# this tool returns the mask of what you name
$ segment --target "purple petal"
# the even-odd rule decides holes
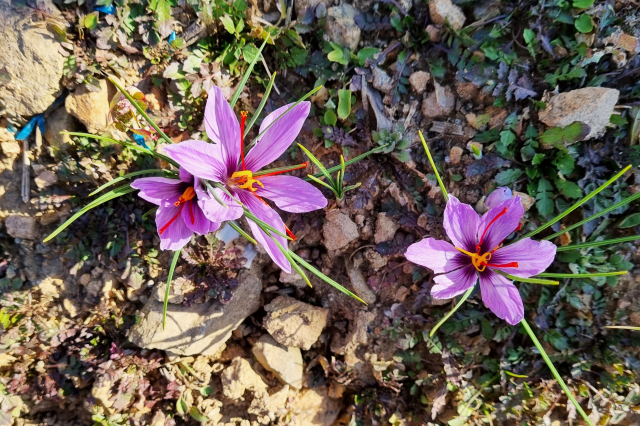
[[[445,274],[434,277],[436,284],[432,287],[431,292],[432,297],[436,299],[444,299],[451,298],[463,293],[474,286],[477,280],[477,276],[475,266],[470,265]]]
[[[479,278],[482,297],[484,303],[495,315],[513,325],[518,324],[524,317],[524,309],[522,300],[518,290],[513,283],[503,276],[489,269],[479,274]]]
[[[237,219],[241,217],[243,213],[242,207],[235,201],[220,189],[216,188],[214,190],[217,196],[226,204],[226,208],[219,203],[213,196],[201,189],[197,190],[199,207],[203,210],[204,215],[212,222],[220,222]]]
[[[248,191],[242,190],[237,193],[240,200],[256,217],[284,234],[285,230],[284,223],[278,214],[270,207],[262,202]],[[288,260],[280,250],[271,237],[267,236],[253,221],[248,220],[253,236],[257,242],[259,242],[272,259],[281,269],[287,273],[291,273],[291,266]],[[286,251],[287,249],[287,240],[279,235],[272,234]]]
[[[298,135],[310,110],[310,103],[305,101],[300,103],[269,128],[248,154],[245,159],[246,168],[254,172],[269,164],[275,160],[288,148]],[[263,121],[260,127],[260,134],[265,129],[288,109],[294,104],[288,104],[276,110],[267,116]]]
[[[488,252],[495,249],[512,233],[517,229],[524,212],[521,202],[520,197],[517,196],[501,203],[484,214],[480,220],[480,225],[478,228],[478,235],[482,243],[481,248],[482,253]],[[495,218],[496,220],[492,223]]]
[[[171,158],[180,164],[181,168],[183,168],[191,174],[199,178],[219,182],[226,182],[229,174],[226,164],[220,159],[223,158],[223,150],[219,144],[212,144],[196,140],[188,140],[177,144],[162,147],[166,154]]]
[[[192,231],[200,235],[205,235],[216,230],[220,227],[220,223],[210,221],[204,214],[202,210],[196,201],[197,200],[190,200],[186,202],[182,212],[182,219],[188,228]]]
[[[179,177],[181,181],[191,184],[194,180],[194,176],[181,166],[179,169]]]
[[[222,90],[215,86],[208,91],[208,100],[206,105],[204,118],[207,137],[221,148],[220,150],[222,163],[230,170],[235,168],[240,158],[240,126],[236,116],[231,107],[224,97]]]
[[[536,241],[529,238],[525,238],[513,244],[498,249],[493,255],[490,260],[491,264],[499,265],[508,264],[514,262],[518,262],[518,267],[492,267],[500,270],[518,277],[527,278],[541,273],[547,269],[553,261],[555,257],[557,246],[548,241]]]
[[[477,232],[480,221],[478,214],[474,211],[472,207],[466,204],[460,203],[456,197],[450,195],[445,209],[443,225],[448,236],[455,246],[471,252],[476,252],[477,238]]]
[[[258,196],[272,200],[279,208],[285,211],[295,213],[302,213],[324,208],[327,204],[327,200],[319,190],[309,183],[297,177],[293,176],[277,175],[279,176],[269,176],[262,178],[258,178],[264,186],[263,188],[256,185],[257,189],[256,193]]]
[[[145,178],[140,178],[131,183],[131,187],[141,191],[137,195],[145,200],[157,205],[166,205],[170,199],[176,199],[182,194],[184,186],[184,182],[178,179],[174,179],[161,177],[147,177]]]
[[[507,187],[499,187],[488,196],[485,202],[485,208],[488,209],[495,207],[501,203],[510,199],[514,196],[511,189]]]
[[[188,243],[193,233],[185,223],[179,213],[180,208],[172,205],[167,207],[160,206],[156,214],[156,224],[161,242],[160,248],[163,250],[170,250],[175,251],[180,249]],[[160,230],[164,228],[177,214],[178,216],[160,235]]]
[[[435,273],[445,273],[470,264],[470,257],[464,255],[457,250],[448,242],[432,238],[428,238],[416,243],[410,245],[405,253],[405,257],[412,262],[430,269]]]

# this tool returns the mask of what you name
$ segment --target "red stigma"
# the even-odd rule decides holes
[[[504,268],[517,268],[519,267],[519,263],[517,262],[509,262],[511,263],[501,264],[493,264],[489,263],[485,265],[491,267]]]
[[[496,217],[492,219],[485,229],[480,239],[480,241],[476,247],[476,251],[480,252],[482,243],[485,236],[490,227],[502,216],[507,213],[507,208],[505,207]]]
[[[178,217],[181,213],[182,210],[184,206],[184,203],[182,203],[181,202],[180,207],[176,215],[169,220],[159,231],[159,233],[160,235],[164,233],[164,232]]]
[[[287,226],[285,224],[285,229],[287,234],[293,241],[297,240],[297,238]]]
[[[246,111],[242,111],[241,114],[241,119],[240,128],[241,132],[240,139],[241,148],[241,152],[242,170],[246,170],[245,166],[244,149],[244,139],[245,123],[247,118],[248,112]]]
[[[304,168],[308,167],[309,163],[308,161],[296,166],[289,169],[278,171],[262,175],[259,175],[258,178],[262,178],[264,177],[277,175],[289,172],[295,170]]]

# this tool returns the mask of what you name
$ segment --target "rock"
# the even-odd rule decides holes
[[[38,188],[42,189],[50,186],[58,182],[58,178],[56,174],[49,170],[43,170],[34,180]]]
[[[323,225],[324,243],[327,249],[331,251],[340,249],[359,237],[358,227],[347,215],[338,210],[331,210],[326,215],[327,222]]]
[[[423,71],[418,71],[411,74],[409,78],[409,81],[414,91],[419,95],[426,91],[427,84],[430,78],[430,73]]]
[[[0,38],[2,45],[0,52],[0,63],[10,77],[10,81],[4,85],[0,85],[0,100],[9,114],[28,117],[44,112],[55,100],[60,92],[60,82],[63,72],[64,58],[59,52],[60,45],[56,40],[54,33],[48,30],[45,19],[56,20],[59,12],[53,4],[47,4],[50,13],[38,13],[30,7],[14,7],[3,1],[0,5]]]
[[[325,28],[326,34],[331,41],[345,47],[349,48],[352,52],[356,50],[361,36],[361,31],[355,22],[355,17],[359,14],[358,10],[349,4],[346,3],[341,5],[328,8]]]
[[[59,132],[66,131],[72,132],[78,130],[77,120],[73,116],[69,114],[65,107],[60,107],[53,112],[46,120],[46,130],[44,136],[47,141],[53,148],[65,151],[74,144],[70,136],[66,134],[62,134]]]
[[[463,152],[464,152],[462,148],[457,146],[455,146],[451,148],[449,156],[449,160],[452,165],[457,165],[460,163]]]
[[[295,11],[299,20],[304,16],[304,12],[309,8],[315,8],[321,3],[327,6],[331,4],[331,0],[296,0],[294,5],[295,7]]]
[[[261,280],[251,273],[243,273],[239,278],[239,285],[234,291],[231,301],[225,304],[215,301],[188,306],[170,304],[167,311],[166,330],[162,326],[162,317],[163,303],[151,297],[142,310],[140,323],[136,324],[130,333],[129,337],[132,342],[140,347],[162,349],[176,354],[185,355],[199,354],[212,355],[218,352],[230,337],[233,330],[239,326],[246,317],[254,313],[260,306],[260,296],[262,288]]]
[[[301,353],[299,348],[291,347],[287,347],[277,342],[271,335],[264,334],[253,347],[252,352],[260,364],[267,370],[273,373],[281,383],[290,385],[292,388],[301,389],[303,380],[303,362]]]
[[[514,191],[512,196],[519,196],[521,200],[522,205],[525,211],[527,211],[532,207],[535,202],[535,198],[534,198],[527,194],[522,192]]]
[[[291,426],[332,426],[336,420],[340,412],[342,401],[328,397],[326,387],[320,387],[316,389],[307,389],[300,393],[297,399],[295,399],[291,407],[291,411],[293,415],[290,423],[287,423]]]
[[[310,100],[315,103],[317,103],[320,108],[324,108],[326,102],[329,98],[330,95],[328,89],[327,90],[325,86],[322,86],[315,94],[310,97]],[[298,4],[296,1],[296,5]]]
[[[10,215],[5,220],[5,226],[9,235],[15,238],[34,240],[37,236],[37,223],[35,218],[30,216]]]
[[[106,80],[100,80],[100,91],[96,92],[89,90],[86,85],[78,86],[75,91],[66,98],[65,105],[66,110],[80,121],[87,129],[88,133],[97,134],[106,128],[108,124],[108,114],[110,105],[109,90]]]
[[[363,257],[361,253],[357,253],[351,262],[348,257],[345,257],[345,266],[351,282],[351,287],[355,294],[368,304],[373,304],[376,300],[376,295],[367,283],[367,280],[360,268],[363,262]]]
[[[453,4],[451,0],[429,0],[429,11],[431,18],[435,24],[441,25],[448,23],[454,30],[458,30],[462,28],[466,19],[465,16],[460,7]]]
[[[230,366],[223,370],[220,377],[222,384],[222,388],[224,396],[233,400],[241,400],[246,389],[259,394],[267,392],[267,386],[259,375],[254,371],[249,363],[246,359],[237,356],[232,362]]]
[[[629,316],[629,320],[633,326],[640,326],[640,312],[632,312]]]
[[[376,66],[373,70],[373,87],[385,93],[390,93],[393,89],[393,80],[386,72]]]
[[[54,278],[47,277],[38,284],[37,286],[41,293],[46,296],[50,296],[54,298],[58,298],[60,296],[59,292],[59,288],[61,288],[63,284],[63,280]]]
[[[361,310],[355,314],[354,320],[350,322],[348,331],[346,335],[338,332],[334,333],[331,343],[330,348],[332,352],[342,355],[352,353],[357,349],[359,345],[368,345],[368,326],[375,318],[375,313]]]
[[[392,239],[399,228],[397,221],[391,217],[386,215],[387,214],[382,212],[378,214],[376,222],[376,229],[374,237],[375,243],[378,244],[382,242],[388,241]]]
[[[542,122],[551,127],[565,127],[575,122],[582,122],[588,125],[591,129],[585,140],[591,139],[602,136],[609,121],[619,97],[619,91],[615,89],[596,87],[589,87],[559,94],[555,96],[548,101],[545,109],[539,112],[539,117]]]
[[[284,415],[288,412],[287,407],[287,401],[290,394],[296,394],[291,392],[289,386],[285,385],[282,389],[272,395],[268,395],[266,392],[259,395],[253,399],[250,406],[247,410],[247,413],[262,417],[265,420],[261,422],[259,418],[257,422],[264,424],[269,424],[269,420],[275,424],[278,418]],[[268,417],[267,420],[264,416]]]
[[[433,92],[423,101],[422,108],[423,115],[427,118],[438,118],[450,114],[453,110],[455,106],[455,97],[449,86],[441,86],[436,82],[434,82],[436,90]]]
[[[3,156],[8,158],[13,159],[19,156],[21,152],[21,144],[15,140],[13,136],[7,129],[2,127],[0,130],[0,152]]]
[[[63,301],[63,305],[65,309],[68,313],[71,318],[77,317],[78,313],[78,308],[74,302],[74,301],[66,297]]]
[[[285,273],[287,272],[281,271],[280,273],[279,282],[286,284],[292,284],[296,287],[303,289],[307,287],[306,281],[299,275],[297,271],[293,270],[291,274]]]
[[[313,344],[317,341],[327,323],[328,310],[307,304],[287,296],[279,296],[270,303],[263,307],[267,313],[263,321],[263,326],[272,337],[279,343],[285,346],[300,348],[305,350],[309,350]]]
[[[437,43],[441,41],[441,36],[439,28],[434,25],[431,24],[427,25],[425,32],[426,31],[429,35],[429,40],[435,43]]]

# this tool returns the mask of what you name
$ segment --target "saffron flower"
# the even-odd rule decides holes
[[[203,201],[208,199],[209,195],[201,188],[200,179],[192,175],[183,168],[179,169],[179,179],[159,177],[150,177],[137,179],[130,186],[140,190],[138,194],[141,198],[159,206],[156,215],[156,224],[161,242],[160,249],[178,251],[189,242],[193,234],[205,235],[216,230],[220,227],[220,223],[210,221],[204,213],[202,207]]]
[[[502,246],[505,239],[520,227],[520,221],[524,213],[520,197],[511,197],[511,191],[501,188],[487,199],[492,208],[481,217],[468,205],[462,203],[450,194],[444,214],[444,228],[453,245],[445,241],[428,238],[410,246],[405,254],[406,258],[410,261],[430,269],[438,275],[434,277],[435,284],[431,291],[432,296],[437,299],[451,298],[461,294],[473,287],[479,279],[483,303],[496,315],[514,326],[524,318],[524,309],[522,300],[517,288],[507,277],[500,272],[523,278],[529,278],[542,272],[553,262],[556,252],[556,246],[548,241],[535,241],[529,238],[524,238],[511,245]]]
[[[263,120],[259,130],[262,135],[256,145],[244,156],[244,133],[247,114],[242,111],[240,123],[219,88],[214,86],[209,92],[205,113],[205,127],[207,135],[213,143],[195,140],[190,140],[164,148],[165,152],[185,169],[196,177],[224,185],[233,198],[219,188],[214,188],[215,196],[202,200],[203,212],[214,223],[241,218],[244,208],[233,199],[238,200],[256,217],[282,233],[293,237],[277,212],[262,199],[272,200],[278,208],[288,212],[301,213],[323,208],[327,205],[327,200],[317,188],[297,177],[281,174],[304,167],[308,164],[265,174],[258,174],[259,170],[279,158],[296,138],[310,110],[310,102],[301,102],[286,114],[282,116],[293,104],[286,105],[274,111]],[[255,238],[265,249],[274,261],[287,273],[291,273],[291,265],[272,238],[265,233],[257,224],[249,220],[249,225]],[[287,250],[287,239],[273,233],[274,238]],[[216,197],[225,203],[226,207],[217,202]]]

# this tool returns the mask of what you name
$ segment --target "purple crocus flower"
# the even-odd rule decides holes
[[[317,188],[297,177],[280,175],[307,165],[267,174],[257,174],[260,169],[278,159],[297,137],[309,112],[310,102],[302,102],[274,123],[292,104],[286,105],[269,114],[260,125],[260,134],[274,122],[245,157],[243,138],[246,112],[242,112],[240,124],[230,105],[223,96],[222,90],[215,86],[209,91],[205,114],[205,126],[207,135],[213,144],[196,140],[188,140],[176,145],[165,147],[165,152],[193,175],[199,178],[220,183],[252,213],[258,218],[282,233],[287,232],[292,236],[277,213],[262,198],[270,199],[282,210],[294,213],[301,213],[323,208],[327,205],[327,200]],[[216,196],[225,202],[225,208],[212,197],[202,202],[204,214],[213,222],[238,219],[243,213],[242,207],[220,189],[215,188]],[[249,220],[249,225],[255,238],[265,249],[274,261],[287,273],[291,273],[291,265],[272,239],[265,234],[253,221]],[[280,244],[286,249],[288,241],[284,238],[273,234]]]
[[[486,199],[484,205],[487,210],[492,208],[509,199],[513,198],[513,194],[511,189],[507,187],[497,187]]]
[[[507,198],[503,191],[504,199],[497,204],[481,217],[468,205],[459,202],[455,197],[450,195],[444,214],[444,228],[453,245],[445,241],[428,238],[410,246],[405,254],[406,258],[412,262],[428,268],[438,275],[433,279],[436,283],[430,292],[435,299],[451,298],[461,294],[474,286],[479,278],[482,298],[485,304],[492,312],[512,325],[519,323],[524,317],[524,309],[522,300],[517,288],[510,280],[495,271],[499,271],[523,278],[527,278],[543,272],[553,261],[556,253],[556,246],[548,241],[535,241],[526,237],[513,244],[502,247],[503,241],[520,226],[520,221],[524,211],[519,197]]]
[[[150,177],[137,179],[130,186],[140,190],[138,196],[158,206],[156,214],[156,224],[161,242],[160,249],[178,251],[187,244],[193,234],[205,235],[216,230],[220,227],[220,223],[210,221],[205,215],[202,208],[203,201],[208,199],[209,195],[201,189],[199,178],[193,176],[183,168],[179,169],[179,179],[159,177]]]

